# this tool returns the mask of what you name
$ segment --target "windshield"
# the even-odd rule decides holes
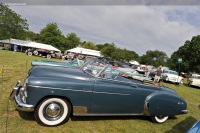
[[[94,59],[91,59],[88,63],[83,66],[82,65],[82,70],[87,73],[95,77],[102,78],[110,79],[114,80],[118,80],[126,82],[131,82],[130,80],[123,77],[123,73],[122,73],[118,70],[114,68],[113,67],[112,65],[105,63],[105,61],[103,62],[97,58],[92,58]]]
[[[192,75],[191,78],[200,79],[200,75]]]
[[[166,73],[178,75],[179,74],[175,71],[166,71],[165,69],[164,73]]]

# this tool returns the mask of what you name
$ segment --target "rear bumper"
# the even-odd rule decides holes
[[[20,85],[20,81],[18,81],[16,85],[13,89],[10,95],[10,98],[9,99],[14,102],[15,108],[20,111],[31,112],[35,111],[34,110],[34,106],[29,104],[24,103],[21,96],[20,95],[20,89],[23,87]]]

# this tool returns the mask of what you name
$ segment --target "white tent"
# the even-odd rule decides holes
[[[131,64],[134,65],[139,65],[139,62],[132,60],[128,62]]]
[[[94,56],[101,57],[102,55],[101,56],[100,51],[93,50],[89,49],[81,48],[82,47],[77,47],[72,49],[66,50],[68,52],[77,53],[81,54]]]
[[[10,44],[14,44],[27,47],[38,48],[48,50],[59,51],[60,53],[60,50],[56,48],[51,45],[39,43],[28,41],[21,40],[15,39],[8,39],[6,40],[0,40],[0,42]]]

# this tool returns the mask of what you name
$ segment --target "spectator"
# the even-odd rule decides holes
[[[162,72],[161,68],[163,67],[161,66],[160,65],[156,71],[155,75],[154,80],[155,83],[159,83],[160,81],[161,76]]]
[[[146,65],[145,70],[145,74],[148,79],[149,77],[150,71]]]
[[[77,56],[76,52],[73,56],[73,58],[74,60]]]
[[[70,51],[68,54],[68,60],[71,61],[73,56],[72,57],[72,53]]]
[[[15,43],[13,50],[14,48],[14,54],[17,50],[17,45]]]

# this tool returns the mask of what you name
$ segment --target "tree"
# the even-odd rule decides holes
[[[26,34],[27,35],[26,39],[32,41],[36,41],[36,42],[40,40],[40,35],[37,33],[35,33],[31,31],[27,31]]]
[[[81,42],[79,41],[81,40],[76,34],[72,32],[72,33],[67,34],[66,38],[66,42],[67,46],[66,49],[69,49],[77,47],[79,45],[80,45]]]
[[[189,73],[191,72],[200,73],[200,64],[199,66],[200,58],[200,35],[198,35],[193,37],[192,37],[191,41],[187,40],[183,46],[179,47],[179,49],[172,54],[171,59],[170,67],[173,69],[177,70],[179,66],[178,62],[178,58],[182,58],[182,63],[180,64],[181,66],[181,71]]]
[[[8,6],[5,6],[0,3],[0,40],[5,39],[15,38],[16,39],[26,39],[26,32],[24,32],[28,30],[28,26],[27,21],[26,19],[22,19],[20,15],[16,14],[15,12],[8,8]]]
[[[146,52],[146,54],[141,56],[140,59],[140,63],[143,64],[152,65],[156,67],[160,66],[161,65],[165,66],[166,64],[166,60],[167,62],[168,57],[165,52],[164,52],[157,50],[151,51],[153,50],[150,50]]]
[[[104,44],[98,44],[96,45],[97,49],[97,50],[102,51],[100,50],[104,48]]]
[[[82,47],[88,49],[97,50],[97,48],[93,42],[88,41],[88,42],[83,43]]]
[[[101,50],[101,54],[106,57],[112,57],[112,55],[111,55],[116,49],[116,48],[115,44],[111,44],[107,43],[105,44],[104,45],[104,46]]]
[[[112,59],[122,61],[128,62],[132,60],[137,60],[139,56],[139,55],[134,52],[135,51],[130,51],[126,49],[124,49],[116,48],[116,49],[111,55]]]
[[[65,38],[61,31],[58,27],[56,23],[51,23],[47,24],[45,28],[43,28],[40,32],[40,40],[39,42],[52,45],[53,46],[61,50],[61,51],[65,51],[68,46],[67,46]]]

